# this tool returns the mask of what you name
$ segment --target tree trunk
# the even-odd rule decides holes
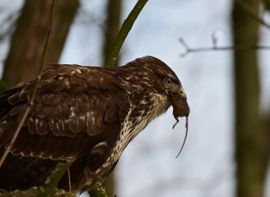
[[[121,0],[108,0],[107,3],[107,16],[105,29],[104,33],[103,54],[103,65],[106,66],[105,64],[110,56],[111,49],[115,40],[117,35],[118,35],[120,27],[121,11],[121,4],[122,4]],[[115,191],[116,183],[114,173],[112,173],[106,180],[104,183],[106,190],[108,196],[115,196]]]
[[[268,150],[267,140],[265,136],[265,131],[263,127],[263,120],[259,111],[260,95],[260,90],[259,73],[257,51],[248,49],[246,50],[236,50],[234,53],[234,75],[235,97],[235,124],[236,172],[237,183],[236,192],[236,197],[263,197],[266,174],[267,168]],[[236,0],[234,2],[232,14],[232,27],[233,41],[235,46],[242,45],[257,45],[259,38],[258,34],[259,28],[259,23],[248,15],[248,14]],[[243,2],[252,9],[254,13],[259,14],[260,0],[247,0]]]
[[[41,60],[42,51],[49,23],[50,16],[51,2],[50,0],[26,0],[21,15],[18,20],[16,29],[12,37],[11,42],[10,49],[5,62],[2,80],[9,86],[14,85],[21,81],[25,81],[33,78],[37,73]],[[47,56],[46,63],[56,63],[60,56],[71,24],[76,13],[76,11],[79,5],[79,0],[66,1],[64,0],[57,0],[55,7],[53,20],[53,24],[50,42],[47,52]]]

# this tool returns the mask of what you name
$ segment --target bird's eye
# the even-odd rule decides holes
[[[165,78],[164,80],[166,84],[167,85],[171,86],[175,84],[175,82],[169,78]]]

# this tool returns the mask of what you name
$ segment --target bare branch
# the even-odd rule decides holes
[[[195,48],[189,47],[189,46],[183,38],[180,38],[179,41],[182,45],[185,51],[179,55],[182,57],[184,57],[191,53],[205,52],[214,51],[229,51],[234,50],[232,51],[241,50],[270,50],[270,46],[258,45],[246,45],[228,46],[217,46],[217,39],[212,37],[212,41],[213,45],[208,47],[199,47]]]

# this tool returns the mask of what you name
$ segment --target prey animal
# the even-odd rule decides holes
[[[76,65],[52,65],[43,71],[36,87],[36,80],[21,83],[10,89],[0,93],[0,157],[4,153],[11,140],[24,112],[29,104],[34,89],[37,88],[35,98],[28,115],[12,148],[0,169],[0,188],[4,190],[26,189],[33,186],[37,186],[43,183],[57,165],[62,162],[71,162],[68,172],[63,176],[58,185],[61,188],[78,192],[91,187],[95,184],[101,182],[111,173],[118,161],[123,151],[132,139],[146,127],[150,121],[166,111],[169,107],[173,106],[173,115],[178,121],[178,117],[188,117],[190,112],[186,95],[180,81],[174,72],[163,62],[157,58],[151,56],[147,56],[130,62],[123,66],[113,68],[91,67]]]

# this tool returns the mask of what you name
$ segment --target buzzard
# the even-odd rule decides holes
[[[14,145],[0,170],[0,188],[5,190],[26,189],[30,187],[42,184],[58,163],[73,161],[67,172],[60,181],[58,187],[75,191],[80,191],[93,186],[96,182],[101,182],[106,178],[116,165],[124,149],[133,138],[146,127],[149,122],[164,112],[171,106],[173,107],[173,114],[175,118],[188,116],[190,111],[182,85],[175,73],[163,61],[151,56],[147,56],[130,62],[123,66],[114,68],[89,67],[77,65],[52,65],[41,73],[34,102]],[[32,80],[18,85],[0,94],[0,156],[2,155],[10,141],[23,114],[29,104],[36,82]]]

